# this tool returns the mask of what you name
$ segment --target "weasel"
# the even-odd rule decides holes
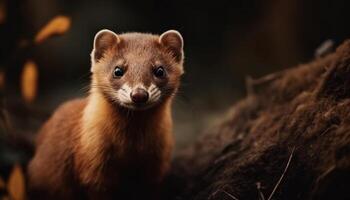
[[[88,97],[69,101],[60,106],[40,130],[37,138],[35,154],[28,167],[30,197],[34,199],[113,199],[117,196],[121,199],[154,198],[155,188],[159,187],[170,166],[173,145],[171,107],[173,98],[179,86],[183,68],[184,55],[183,50],[183,39],[179,31],[171,30],[159,35],[140,33],[131,33],[117,34],[109,30],[101,30],[95,35],[91,57],[91,87]]]

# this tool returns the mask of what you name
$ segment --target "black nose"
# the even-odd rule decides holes
[[[141,88],[136,88],[138,89],[133,90],[130,95],[131,98],[134,103],[143,103],[147,102],[147,101],[149,97],[148,92],[145,90]]]

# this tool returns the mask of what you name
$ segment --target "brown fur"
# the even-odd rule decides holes
[[[96,36],[92,58],[92,68],[93,74],[90,94],[87,98],[70,101],[61,106],[43,127],[38,135],[36,153],[28,168],[30,189],[33,199],[111,199],[118,196],[122,199],[145,198],[154,198],[153,193],[159,185],[170,166],[171,154],[173,148],[171,106],[172,98],[179,85],[179,79],[182,73],[182,48],[176,50],[159,40],[159,36],[135,33],[115,36],[105,32]],[[152,83],[157,85],[162,91],[162,97],[157,104],[145,110],[131,110],[120,105],[117,100],[113,98],[113,92],[126,82],[131,85],[142,83],[148,86]],[[151,72],[153,66],[158,62],[167,69],[168,76],[161,80],[153,78]],[[110,75],[115,65],[127,67],[128,71],[121,79],[113,79]],[[175,39],[170,36],[171,41]],[[179,52],[181,57],[179,62]]]

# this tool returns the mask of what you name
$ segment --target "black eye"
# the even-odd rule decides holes
[[[159,67],[156,68],[156,70],[155,68],[153,72],[154,74],[157,78],[161,78],[165,76],[165,71],[163,67],[161,66]]]
[[[124,70],[121,68],[120,67],[116,67],[113,73],[114,77],[122,77],[124,74]]]

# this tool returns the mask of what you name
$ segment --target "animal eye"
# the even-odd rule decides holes
[[[114,77],[122,77],[124,74],[124,70],[121,68],[120,67],[116,67],[113,73]]]
[[[154,72],[154,76],[158,77],[156,78],[161,78],[165,76],[165,70],[161,65],[159,68],[158,66],[155,70],[154,68],[153,74]]]

